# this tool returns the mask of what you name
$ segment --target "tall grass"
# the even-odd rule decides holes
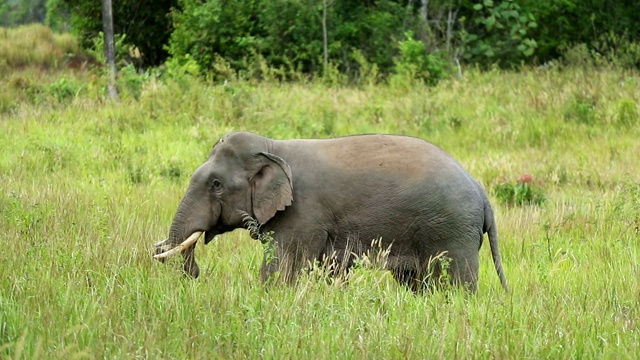
[[[57,34],[53,32],[48,28],[40,24],[33,24],[12,28],[0,28],[0,69],[31,67],[54,68],[64,65],[66,60],[83,53],[80,49],[75,38],[69,34]]]
[[[640,126],[636,99],[640,98],[639,76],[635,73],[573,69],[523,70],[519,73],[469,71],[462,80],[443,81],[436,87],[402,84],[359,87],[329,87],[320,83],[256,84],[238,81],[218,85],[188,78],[178,81],[144,77],[137,94],[125,95],[117,105],[104,99],[100,74],[51,73],[42,79],[38,102],[27,96],[22,86],[5,90],[15,101],[0,113],[0,327],[0,357],[7,358],[417,358],[636,358],[640,334],[640,247],[639,236],[640,213]],[[365,267],[355,268],[347,283],[320,280],[314,273],[305,275],[296,286],[261,286],[258,281],[262,247],[243,231],[235,231],[196,249],[202,275],[195,281],[182,276],[179,260],[164,264],[151,260],[151,243],[164,238],[190,176],[222,133],[245,129],[276,138],[325,137],[364,132],[388,132],[421,136],[448,150],[489,190],[497,215],[503,261],[512,292],[503,293],[486,246],[481,249],[481,270],[478,294],[469,296],[455,289],[417,296],[395,283],[389,273]],[[527,172],[540,181],[547,201],[537,206],[501,205],[490,189],[501,178],[514,179]],[[61,101],[49,86],[65,79],[84,88]],[[12,76],[31,78],[27,69]]]

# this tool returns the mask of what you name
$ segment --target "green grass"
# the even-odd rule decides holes
[[[26,69],[8,76],[38,87],[39,93],[30,96],[29,85],[0,90],[12,101],[0,111],[0,358],[372,358],[376,359],[475,358],[582,358],[615,359],[636,358],[640,339],[640,161],[640,124],[636,99],[640,99],[639,74],[610,70],[524,70],[520,73],[468,71],[463,80],[442,81],[436,88],[400,83],[355,88],[326,86],[319,83],[259,84],[237,81],[221,85],[186,79],[176,81],[147,76],[136,94],[123,92],[121,104],[109,103],[103,94],[104,78],[98,73],[59,72],[42,74]],[[243,231],[232,232],[197,250],[202,275],[196,281],[182,277],[179,260],[164,264],[151,260],[152,243],[165,237],[190,175],[222,134],[234,130],[249,130],[277,138],[326,137],[365,132],[387,132],[421,136],[448,150],[489,190],[502,178],[513,180],[526,173],[534,175],[547,201],[537,206],[502,205],[490,190],[497,217],[503,262],[512,292],[507,295],[502,291],[486,244],[481,250],[481,270],[478,293],[469,297],[456,289],[418,296],[397,285],[386,271],[358,267],[347,282],[328,282],[313,273],[294,286],[264,287],[258,283],[262,247]],[[67,83],[77,90],[61,98],[55,84]],[[128,79],[121,79],[121,89],[126,89]]]

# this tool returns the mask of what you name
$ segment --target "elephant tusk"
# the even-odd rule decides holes
[[[184,241],[182,243],[171,249],[162,253],[152,256],[157,259],[170,257],[182,251],[196,243],[199,237],[203,233],[200,231],[195,232]],[[164,242],[160,242],[162,246],[165,245]]]
[[[154,244],[155,247],[160,247],[166,245],[166,243],[170,240],[168,239],[164,239],[166,240],[159,241]]]

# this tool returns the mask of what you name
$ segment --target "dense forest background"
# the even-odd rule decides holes
[[[259,77],[261,68],[276,69],[276,76],[286,78],[300,75],[325,76],[337,73],[352,79],[366,73],[382,80],[390,74],[401,73],[434,83],[448,74],[460,72],[462,66],[514,68],[524,65],[540,66],[564,62],[581,65],[612,64],[626,68],[640,68],[640,2],[633,0],[379,0],[141,0],[118,0],[113,2],[114,21],[120,66],[131,65],[139,70],[160,66],[170,60],[175,64],[186,65],[198,72],[224,77],[231,73]],[[0,0],[0,26],[7,27],[37,22],[45,24],[56,31],[73,33],[80,38],[84,48],[101,47],[101,2],[86,0]]]

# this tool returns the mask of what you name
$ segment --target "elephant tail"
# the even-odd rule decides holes
[[[498,241],[497,226],[496,226],[492,208],[487,200],[485,207],[485,219],[484,230],[488,235],[491,252],[494,264],[502,286],[507,294],[509,291],[507,282],[501,262],[501,259],[498,246]]]

